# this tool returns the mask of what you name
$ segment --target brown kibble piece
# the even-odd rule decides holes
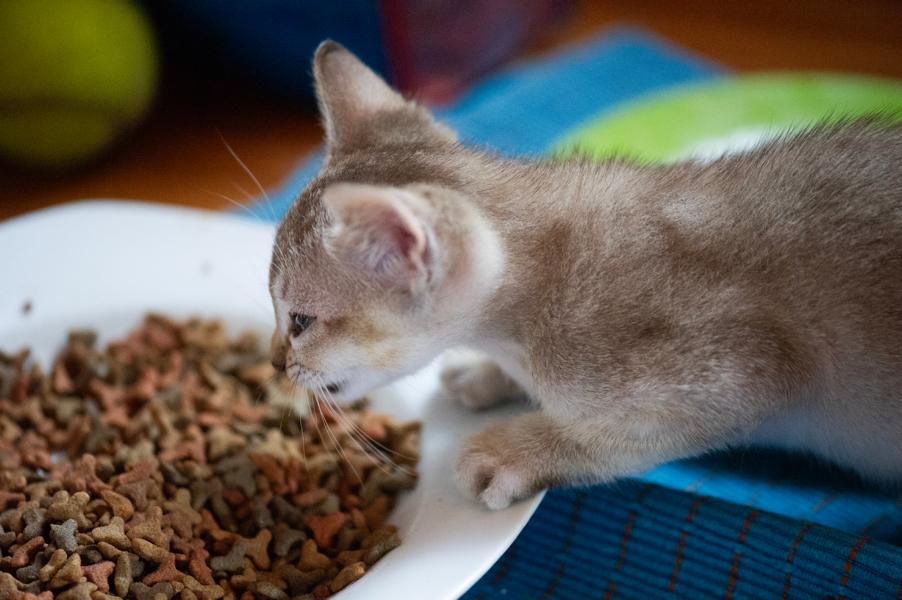
[[[212,585],[214,582],[212,573],[206,561],[209,556],[209,553],[204,546],[203,539],[193,539],[190,543],[190,555],[188,567],[189,571],[194,578],[203,585]]]
[[[56,600],[92,600],[92,594],[97,590],[97,586],[90,582],[82,582],[67,590],[55,595]]]
[[[6,510],[10,505],[14,506],[26,500],[26,496],[22,493],[18,492],[13,492],[5,490],[0,490],[0,511]]]
[[[43,532],[43,528],[46,521],[45,515],[45,511],[33,502],[29,502],[22,512],[22,518],[25,524],[22,532],[23,540],[27,541],[39,535]]]
[[[19,592],[18,587],[18,583],[12,575],[4,572],[0,572],[0,597],[7,598],[14,598]]]
[[[114,571],[113,582],[114,580],[114,589],[119,596],[125,597],[133,581],[133,560],[137,559],[128,553],[122,552],[117,559]]]
[[[389,498],[385,495],[379,495],[372,503],[372,504],[363,511],[365,518],[370,529],[373,530],[380,528],[384,523],[389,509]]]
[[[216,541],[230,541],[234,539],[236,534],[222,529],[208,510],[205,509],[201,511],[201,521],[197,529],[201,533],[207,533]]]
[[[36,551],[44,546],[44,537],[38,536],[19,546],[12,549],[12,556],[5,559],[10,568],[18,568],[23,567],[30,562],[31,558]]]
[[[52,577],[49,582],[49,587],[56,589],[64,587],[79,582],[82,577],[81,556],[77,553],[73,553],[68,558]]]
[[[296,544],[305,540],[306,536],[303,531],[292,528],[285,523],[279,523],[274,530],[274,537],[273,550],[277,557],[285,557]]]
[[[366,570],[366,565],[362,562],[358,562],[347,566],[341,570],[337,576],[332,581],[329,585],[329,589],[334,593],[339,591],[351,583],[363,576]]]
[[[189,590],[202,600],[216,600],[226,595],[226,590],[222,587],[213,584],[205,585],[200,582],[190,575],[186,575],[183,581],[186,589]]]
[[[269,582],[259,581],[251,586],[252,591],[257,595],[270,600],[286,600],[290,597],[285,592],[275,585]]]
[[[318,552],[317,545],[313,539],[309,539],[304,542],[302,548],[301,555],[298,567],[301,571],[307,571],[317,569],[328,569],[331,565],[331,559],[328,557]]]
[[[247,542],[243,539],[238,539],[233,545],[230,551],[224,556],[217,556],[212,558],[210,564],[213,570],[218,571],[223,571],[233,573],[240,571],[243,565],[243,561],[247,551]]]
[[[176,491],[174,500],[165,501],[163,505],[167,513],[164,520],[171,525],[177,536],[183,539],[190,539],[192,534],[193,526],[201,523],[201,515],[191,507],[191,496],[189,491],[185,489],[180,489]]]
[[[171,552],[164,561],[159,566],[157,570],[144,577],[142,581],[145,585],[152,586],[159,582],[167,582],[180,581],[184,575],[176,568],[175,557]]]
[[[231,429],[223,425],[214,427],[207,433],[208,453],[210,459],[215,461],[232,452],[244,448],[247,442],[246,438],[233,432]]]
[[[106,542],[99,542],[95,545],[104,558],[111,559],[116,559],[122,552],[121,550],[110,544]]]
[[[132,549],[136,554],[142,558],[156,562],[161,563],[165,561],[169,555],[169,551],[154,544],[142,538],[136,538],[131,543]]]
[[[137,538],[149,541],[158,546],[167,548],[170,541],[169,537],[162,530],[162,510],[160,506],[152,505],[147,511],[143,513],[143,521],[127,528],[127,535],[133,544]]]
[[[262,529],[253,539],[247,540],[247,549],[246,553],[260,569],[269,569],[270,565],[270,560],[268,552],[268,545],[272,538],[271,532],[267,529]]]
[[[167,582],[160,582],[151,587],[139,582],[133,582],[128,592],[138,600],[169,600],[175,596],[176,591],[171,583]]]
[[[249,558],[245,558],[242,572],[231,577],[229,581],[234,588],[241,589],[247,588],[253,583],[257,581],[257,573],[252,562]]]
[[[124,529],[124,522],[122,517],[117,516],[112,518],[108,525],[94,528],[91,532],[91,536],[97,541],[103,541],[122,550],[127,550],[131,548],[131,541],[126,535]]]
[[[370,545],[363,556],[363,561],[368,565],[372,565],[388,552],[400,545],[401,541],[396,532],[391,532],[386,535],[382,536]]]
[[[90,496],[84,491],[80,491],[75,493],[70,496],[67,491],[60,491],[54,497],[55,501],[49,505],[46,511],[46,516],[50,521],[57,522],[63,522],[69,519],[74,519],[80,529],[86,528],[90,524],[83,513],[85,507],[90,500]]]
[[[339,553],[336,558],[339,563],[344,567],[356,562],[360,562],[365,550],[361,549],[356,550],[347,550]]]
[[[47,563],[39,571],[39,575],[38,577],[41,582],[48,582],[65,563],[67,559],[67,554],[65,550],[61,549],[56,549],[51,555]]]
[[[110,489],[106,489],[101,492],[102,497],[110,507],[115,516],[120,517],[124,520],[130,519],[134,513],[134,508],[130,500],[124,496]]]
[[[322,501],[329,495],[329,491],[324,488],[319,488],[296,495],[295,499],[295,503],[302,507],[307,507],[312,506]]]
[[[143,458],[137,462],[126,472],[118,476],[115,485],[116,491],[122,495],[127,496],[132,502],[136,510],[143,511],[147,509],[149,499],[159,496],[158,484],[160,477],[156,458]]]
[[[114,562],[109,561],[105,561],[82,567],[82,571],[87,580],[97,586],[97,590],[104,592],[110,591],[109,584],[109,579],[115,568]]]
[[[348,520],[348,514],[340,512],[336,512],[321,516],[311,515],[305,518],[305,523],[313,532],[318,548],[329,548],[335,535]]]

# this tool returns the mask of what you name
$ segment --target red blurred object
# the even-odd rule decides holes
[[[575,3],[570,0],[382,0],[380,4],[388,67],[391,80],[403,90],[415,92],[419,99],[432,103],[448,102],[473,80],[509,58],[524,47],[532,39],[566,15]]]

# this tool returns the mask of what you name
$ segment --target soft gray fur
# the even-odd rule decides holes
[[[444,383],[462,402],[477,409],[527,394],[539,409],[489,428],[464,442],[455,472],[461,490],[495,509],[550,485],[608,480],[712,449],[749,442],[807,450],[883,483],[902,482],[902,127],[861,122],[820,127],[706,164],[688,162],[665,166],[643,166],[624,161],[515,161],[463,146],[423,108],[406,101],[339,45],[326,41],[315,54],[314,71],[328,139],[328,158],[319,176],[304,190],[279,227],[270,276],[278,327],[273,337],[273,359],[303,384],[346,401],[416,369],[449,347],[468,347],[482,354],[445,370]],[[292,312],[317,317],[307,331],[291,330]]]

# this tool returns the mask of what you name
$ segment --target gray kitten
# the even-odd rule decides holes
[[[273,361],[301,384],[345,402],[422,367],[448,347],[468,347],[483,354],[445,370],[444,385],[466,405],[478,408],[526,395],[541,409],[494,426],[464,442],[455,472],[461,491],[495,509],[550,485],[605,481],[709,450],[746,442],[806,450],[884,483],[902,482],[902,127],[859,122],[818,128],[706,164],[643,166],[625,162],[511,160],[463,146],[423,108],[404,99],[344,48],[327,41],[317,50],[313,67],[327,138],[327,158],[322,170],[289,210],[277,233],[269,281],[278,324],[273,339]]]

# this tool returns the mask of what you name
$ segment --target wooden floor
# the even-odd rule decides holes
[[[265,188],[279,184],[304,155],[319,143],[322,135],[315,116],[308,108],[287,105],[246,91],[217,88],[177,74],[169,76],[148,121],[102,160],[75,175],[51,179],[18,174],[0,166],[0,219],[58,203],[87,198],[132,198],[213,208],[230,207],[229,198],[241,203],[258,194],[258,188],[226,148],[225,140]],[[858,72],[902,78],[902,2],[895,0],[684,0],[668,2],[660,0],[581,0],[573,16],[534,44],[524,56],[532,56],[593,36],[606,29],[624,25],[642,26],[685,48],[738,71],[805,69]]]

